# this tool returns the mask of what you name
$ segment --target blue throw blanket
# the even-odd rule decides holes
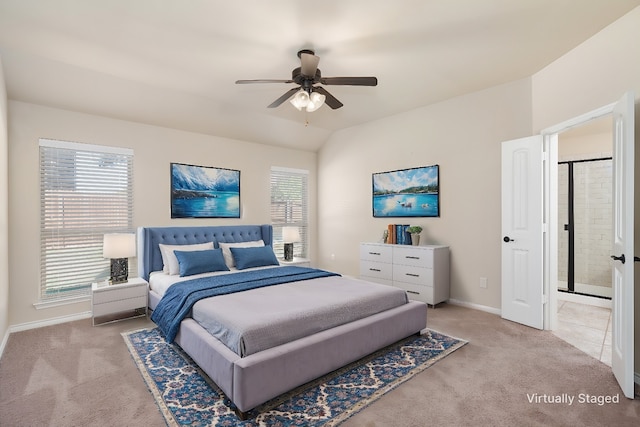
[[[201,299],[221,295],[274,285],[329,276],[339,276],[339,274],[311,268],[291,266],[248,271],[194,279],[174,284],[166,292],[153,312],[151,318],[158,326],[165,336],[168,342],[173,342],[178,331],[180,323],[189,313],[195,303]]]

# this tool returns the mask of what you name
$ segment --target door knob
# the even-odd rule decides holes
[[[510,238],[509,236],[505,236],[503,239],[503,241],[507,243],[511,241],[512,242],[516,240]]]
[[[624,254],[620,255],[622,256],[618,256],[612,255],[611,257],[612,259],[617,261],[621,261],[622,264],[624,264],[626,260]]]

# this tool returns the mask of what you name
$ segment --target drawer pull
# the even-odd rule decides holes
[[[405,292],[412,294],[418,295],[421,293],[413,291],[409,290],[408,290]]]
[[[370,271],[381,272],[381,271],[380,269],[370,268],[369,269]]]
[[[405,273],[407,276],[416,277],[420,277],[420,275],[419,274]]]
[[[421,258],[418,256],[406,256],[407,259],[413,259],[418,260]]]
[[[369,252],[370,255],[376,255],[378,256],[382,254],[378,252],[377,252]]]

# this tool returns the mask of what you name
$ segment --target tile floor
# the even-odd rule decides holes
[[[608,365],[611,366],[611,309],[603,307],[594,306],[570,301],[558,300],[558,329],[552,332],[557,336],[588,354]]]

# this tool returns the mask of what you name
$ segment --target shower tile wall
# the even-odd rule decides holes
[[[611,268],[610,259],[612,232],[612,163],[610,159],[603,161],[574,163],[574,204],[575,226],[575,273],[576,291],[579,284],[583,284],[611,288]],[[559,270],[558,274],[559,280],[566,281],[568,261],[567,256],[568,234],[563,227],[567,222],[567,165],[560,165],[558,177],[559,208],[559,258],[558,262]]]

